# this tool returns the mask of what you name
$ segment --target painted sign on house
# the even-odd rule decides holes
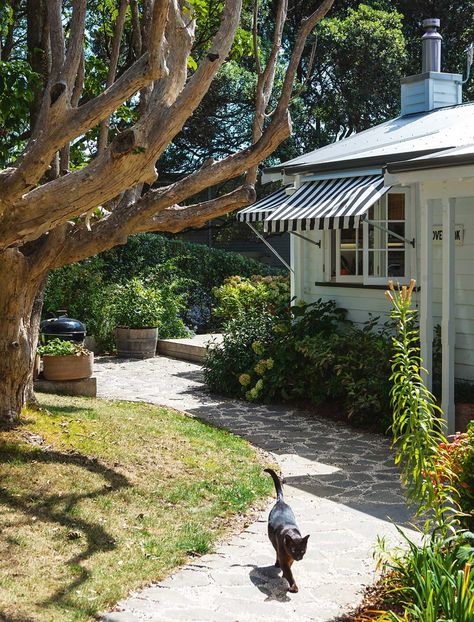
[[[464,225],[460,224],[456,224],[454,228],[454,235],[455,245],[462,246],[464,238]],[[442,243],[443,237],[443,225],[433,225],[433,243]]]

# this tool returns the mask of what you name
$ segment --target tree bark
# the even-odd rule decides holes
[[[7,427],[17,423],[23,406],[31,395],[33,363],[36,351],[41,305],[35,305],[35,299],[44,282],[46,274],[32,269],[31,260],[16,249],[9,249],[0,254],[0,316],[2,320],[0,324],[0,426]]]
[[[121,0],[117,19],[116,20],[112,44],[112,50],[110,59],[106,84],[106,88],[110,87],[115,80],[120,53],[120,47],[125,21],[126,11],[128,4],[128,0]],[[106,149],[108,142],[108,136],[110,121],[110,116],[101,122],[100,127],[97,150],[100,152]]]
[[[29,333],[33,355],[32,358],[32,362],[34,365],[36,350],[38,345],[41,319],[42,312],[47,279],[47,275],[45,275],[41,284],[40,284],[33,303],[30,322],[30,329]],[[30,369],[24,398],[26,406],[37,406],[38,402],[34,392],[33,369]]]

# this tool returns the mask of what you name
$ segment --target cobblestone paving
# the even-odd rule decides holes
[[[373,547],[378,534],[392,541],[398,540],[393,522],[404,525],[409,519],[403,500],[387,440],[377,435],[355,430],[301,411],[279,406],[261,406],[209,396],[203,385],[200,367],[186,362],[159,357],[142,361],[127,361],[103,358],[97,361],[96,370],[99,396],[131,400],[140,400],[173,407],[229,429],[274,455],[286,479],[285,498],[293,507],[302,532],[311,534],[307,554],[293,569],[300,591],[296,595],[286,592],[286,583],[273,566],[274,554],[266,535],[266,512],[241,534],[219,545],[214,553],[203,557],[158,584],[144,589],[119,604],[116,611],[106,614],[102,622],[146,622],[181,621],[258,622],[329,621],[358,602],[364,585],[371,583],[374,577]]]

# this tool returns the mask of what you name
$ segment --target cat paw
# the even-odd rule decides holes
[[[289,592],[293,593],[297,593],[299,590],[298,591],[298,586],[295,584],[294,584],[289,587]]]

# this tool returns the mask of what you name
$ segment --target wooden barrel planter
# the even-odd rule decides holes
[[[94,354],[92,352],[82,355],[71,355],[61,356],[43,355],[43,375],[46,380],[58,381],[67,380],[78,380],[92,377],[93,369]]]
[[[115,331],[116,344],[118,356],[122,358],[135,358],[142,359],[154,357],[156,352],[158,337],[158,328],[128,328],[118,327]]]

